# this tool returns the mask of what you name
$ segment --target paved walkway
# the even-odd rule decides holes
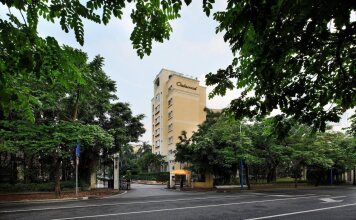
[[[134,183],[136,184],[131,184],[131,190],[127,190],[127,193],[122,195],[116,195],[112,197],[129,198],[147,197],[154,196],[162,196],[166,195],[170,196],[174,195],[191,194],[195,194],[198,192],[184,192],[166,189],[166,185],[152,185],[138,184]],[[202,194],[204,193],[199,193]]]

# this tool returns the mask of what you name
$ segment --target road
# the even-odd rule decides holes
[[[351,186],[327,188],[318,188],[299,190],[290,190],[248,191],[229,193],[203,192],[186,192],[165,190],[163,186],[145,186],[133,184],[133,190],[124,194],[107,198],[60,202],[20,203],[0,204],[0,219],[50,219],[54,220],[81,219],[142,219],[149,220],[157,219],[161,220],[166,219],[247,219],[251,220],[264,219],[310,219],[314,220],[337,219],[356,220],[356,187]]]

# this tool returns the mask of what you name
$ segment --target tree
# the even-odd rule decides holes
[[[60,177],[61,162],[68,158],[75,158],[74,151],[76,143],[80,142],[83,150],[95,151],[99,151],[100,147],[104,147],[111,148],[113,143],[112,137],[100,127],[96,125],[86,125],[76,122],[65,122],[61,121],[56,123],[42,124],[38,124],[36,125],[27,121],[18,121],[10,122],[2,121],[1,126],[2,145],[0,147],[0,152],[18,152],[20,151],[32,155],[50,156],[52,157],[55,185],[55,193],[57,197],[60,197],[61,192],[60,187]]]
[[[209,114],[207,115],[208,120],[201,125],[196,133],[195,132],[189,140],[183,131],[180,141],[177,145],[176,161],[181,162],[187,162],[192,164],[192,168],[195,172],[203,174],[210,173],[222,177],[224,182],[230,182],[230,179],[236,175],[241,159],[244,159],[246,170],[248,170],[248,165],[255,163],[256,159],[251,149],[251,141],[245,134],[245,132],[241,132],[241,128],[242,125],[232,117],[228,115],[221,115],[216,121],[209,119]],[[244,131],[246,127],[242,127],[242,131]],[[210,123],[210,127],[206,125]]]
[[[231,103],[230,109],[238,117],[258,115],[262,117],[269,114],[273,109],[280,109],[284,114],[309,124],[320,130],[325,131],[326,121],[338,121],[341,114],[355,106],[354,74],[355,68],[355,21],[349,17],[356,7],[354,1],[320,0],[311,2],[306,0],[299,1],[277,0],[265,2],[241,0],[242,1],[229,1],[225,11],[216,12],[213,17],[218,23],[217,32],[224,32],[224,38],[230,45],[235,58],[228,67],[207,75],[207,85],[217,85],[210,96],[226,94],[226,89],[239,88],[244,90],[239,98]],[[32,40],[37,38],[37,26],[40,16],[52,22],[59,18],[61,28],[67,32],[73,28],[77,40],[80,44],[84,44],[84,29],[82,19],[107,24],[112,17],[121,18],[123,9],[126,5],[124,0],[112,1],[91,0],[84,4],[80,1],[11,1],[3,0],[0,2],[9,8],[9,21],[0,19],[1,33],[12,33],[11,35],[3,34],[0,40],[5,55],[0,64],[2,70],[15,58],[25,60],[20,65],[15,61],[16,73],[32,77],[34,73],[48,75],[48,71],[40,71],[48,62],[42,62],[43,52],[38,41]],[[178,18],[184,1],[156,1],[132,0],[135,5],[130,16],[135,26],[131,36],[133,47],[140,57],[151,52],[153,41],[162,42],[169,37],[172,30],[169,21]],[[9,108],[23,108],[30,117],[29,107],[34,100],[23,95],[27,88],[12,89],[12,76],[9,72],[0,81],[5,96],[0,104]],[[203,0],[203,10],[209,16],[215,0]],[[58,66],[58,61],[56,66],[51,63],[47,68],[64,73]],[[12,9],[17,11],[23,19],[22,23],[11,13]],[[54,49],[50,47],[49,60],[55,60]],[[253,97],[247,96],[248,92],[254,92]],[[52,47],[58,43],[52,38]],[[192,0],[184,0],[187,6]],[[237,79],[237,85],[233,83],[231,79]]]
[[[152,146],[146,142],[143,142],[141,147],[138,149],[136,153],[138,157],[142,157],[143,155],[148,154],[151,152],[152,152]]]
[[[350,127],[347,129],[347,133],[353,137],[353,141],[355,144],[356,134],[356,115],[353,115],[351,118],[351,122],[352,122]],[[356,185],[356,164],[353,169],[353,185]],[[350,147],[351,153],[351,155],[355,155],[356,153],[356,148],[354,147]],[[356,158],[355,156],[354,158]]]
[[[343,173],[350,170],[355,169],[356,163],[356,141],[354,137],[343,134],[345,133],[329,131],[323,134],[319,134],[317,140],[318,140],[317,144],[322,144],[327,149],[326,152],[328,158],[332,159],[334,163],[332,168],[334,171],[333,173],[336,177],[336,182],[339,183],[341,182],[340,178]]]
[[[142,146],[140,147],[136,153],[136,162],[139,170],[138,171],[142,173],[147,172],[149,172],[150,164],[149,160],[149,156],[146,156],[152,154],[152,146],[146,142],[143,142]]]
[[[144,126],[141,121],[145,115],[141,114],[134,116],[130,108],[128,103],[117,102],[117,103],[112,104],[110,109],[107,113],[107,119],[104,124],[103,127],[113,136],[114,140],[114,147],[107,153],[110,154],[119,152],[121,158],[124,154],[124,147],[130,142],[137,142],[139,137],[145,132]]]
[[[293,125],[288,135],[284,140],[287,150],[287,154],[289,161],[290,166],[289,167],[291,173],[295,180],[295,187],[297,187],[297,179],[301,178],[302,168],[306,166],[316,166],[322,169],[326,169],[331,168],[334,163],[334,161],[328,156],[327,152],[330,151],[328,145],[316,143],[316,133],[312,131],[312,128],[303,124],[292,122]]]
[[[271,118],[259,121],[255,121],[251,124],[246,126],[246,135],[251,139],[254,153],[259,159],[261,163],[255,163],[253,167],[253,171],[255,176],[255,179],[257,182],[259,177],[264,177],[267,179],[267,183],[272,183],[270,182],[276,181],[277,175],[277,169],[279,165],[288,160],[286,147],[280,140],[281,135],[276,127],[276,120]]]
[[[239,88],[243,90],[240,97],[231,102],[230,109],[238,118],[246,116],[251,117],[258,115],[262,117],[271,113],[273,109],[278,109],[284,114],[304,123],[312,125],[317,129],[324,131],[327,121],[338,122],[342,113],[356,106],[355,89],[355,59],[356,49],[355,45],[356,21],[350,18],[351,12],[356,10],[356,5],[354,1],[323,0],[313,1],[304,0],[300,1],[277,0],[273,1],[252,1],[242,0],[228,2],[226,10],[214,13],[214,18],[219,24],[216,31],[224,33],[224,40],[229,43],[235,57],[230,65],[225,69],[221,69],[214,73],[209,73],[206,77],[206,84],[209,86],[216,85],[210,96],[224,95],[227,89]],[[236,79],[238,83],[234,84],[232,79]]]
[[[22,16],[24,24],[36,32],[40,16],[50,22],[55,23],[56,19],[59,19],[62,30],[68,32],[73,29],[77,40],[82,46],[84,43],[84,28],[83,19],[106,25],[114,17],[121,19],[123,13],[122,11],[126,6],[125,0],[120,0],[112,1],[106,0],[102,1],[96,0],[91,0],[84,3],[78,0],[69,0],[61,1],[57,0],[51,1],[13,1],[1,0],[2,4],[8,7],[11,16],[11,9],[16,9]],[[134,48],[141,57],[145,54],[150,54],[153,41],[163,42],[163,40],[168,39],[172,30],[169,21],[180,17],[179,12],[182,6],[182,1],[158,1],[128,0],[127,3],[136,3],[131,13],[131,17],[132,21],[135,25],[134,29],[131,35],[131,39]],[[185,1],[187,5],[191,1]],[[26,17],[21,13],[25,12]]]
[[[115,82],[108,78],[102,68],[104,60],[98,55],[90,63],[85,52],[68,47],[58,47],[68,62],[69,68],[81,77],[75,78],[68,75],[61,81],[48,82],[44,75],[39,75],[38,79],[30,77],[23,79],[19,75],[15,75],[14,79],[22,80],[23,84],[29,91],[29,95],[37,99],[37,104],[31,107],[34,120],[33,124],[25,123],[20,110],[16,111],[12,110],[8,115],[2,114],[0,124],[1,132],[4,132],[4,136],[0,138],[0,153],[11,154],[11,158],[15,158],[24,161],[26,169],[34,171],[32,176],[36,177],[36,172],[41,169],[35,169],[35,165],[44,163],[44,159],[56,162],[52,166],[54,171],[49,173],[50,179],[56,182],[56,194],[60,194],[59,188],[60,172],[63,180],[70,177],[73,172],[74,152],[68,145],[74,147],[79,141],[82,147],[80,168],[80,180],[86,183],[90,181],[92,187],[95,183],[96,172],[100,156],[107,162],[110,155],[119,151],[124,147],[124,152],[129,153],[125,150],[128,142],[137,140],[144,131],[141,121],[144,115],[133,116],[128,103],[112,102],[117,98],[115,94],[116,90]],[[36,148],[46,148],[46,151],[35,150],[29,151],[30,143]],[[53,136],[54,131],[58,137],[58,142]],[[20,137],[24,139],[24,143],[17,141]],[[27,179],[34,180],[31,176],[24,175]],[[24,155],[17,156],[15,152],[20,152]],[[40,161],[32,158],[42,157]],[[4,108],[0,108],[0,112],[4,112]],[[10,142],[13,148],[8,148]],[[11,169],[16,171],[16,166]],[[18,147],[19,151],[13,150]]]

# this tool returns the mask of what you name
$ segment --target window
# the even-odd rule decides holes
[[[159,94],[157,95],[156,96],[155,100],[156,102],[156,103],[160,101],[160,94]]]
[[[170,111],[168,114],[168,119],[171,119],[173,116],[173,111]]]
[[[173,124],[172,123],[168,125],[168,132],[171,132],[173,129]]]
[[[159,128],[155,130],[155,134],[157,137],[160,133],[160,128]]]
[[[158,87],[160,84],[159,78],[157,78],[155,82],[155,86]]]
[[[160,105],[158,105],[155,107],[155,111],[156,113],[160,111]]]
[[[170,138],[169,136],[168,143],[168,144],[172,144],[173,142],[173,136],[171,136]]]
[[[173,98],[170,98],[168,101],[168,106],[171,106],[173,101]]]
[[[205,182],[206,179],[204,174],[193,174],[192,177],[193,182]]]
[[[160,116],[158,116],[155,120],[155,124],[160,123]]]
[[[159,147],[160,145],[160,140],[157,140],[155,143],[156,146],[154,147]]]
[[[168,89],[168,91],[171,91],[173,89],[173,85],[170,85]]]

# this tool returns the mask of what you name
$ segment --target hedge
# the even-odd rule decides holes
[[[142,173],[135,175],[131,175],[131,179],[134,180],[144,180],[155,181],[159,181],[163,182],[165,181],[169,181],[170,175],[170,173],[168,172],[160,172],[158,173]]]
[[[18,183],[14,184],[4,183],[0,183],[0,192],[53,192],[54,190],[54,186],[55,186],[54,182],[47,182],[45,183]],[[75,181],[64,181],[62,182],[61,183],[61,189],[64,190],[74,190],[75,188]],[[89,186],[85,184],[79,184],[79,187],[86,188]]]

